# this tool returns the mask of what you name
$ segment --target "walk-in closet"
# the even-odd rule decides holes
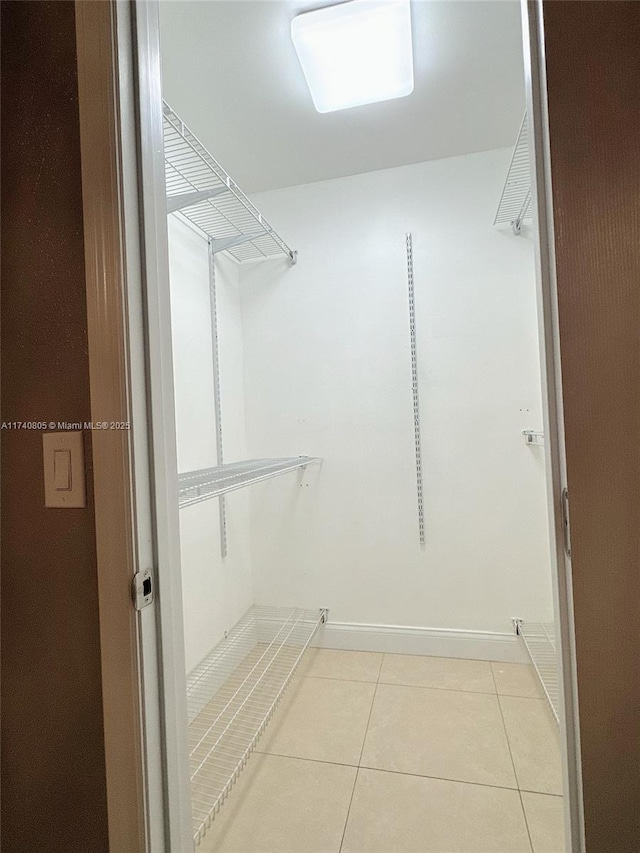
[[[541,350],[532,215],[535,209],[519,3],[428,0],[353,0],[338,4],[282,0],[162,0],[160,19],[171,326],[180,531],[180,557],[193,841],[199,853],[562,853],[564,825],[553,575],[551,565]],[[397,61],[394,91],[387,64]]]

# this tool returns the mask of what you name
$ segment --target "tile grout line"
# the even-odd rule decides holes
[[[383,681],[378,680],[376,681],[360,679],[346,678],[337,678],[333,676],[329,676],[307,675],[301,674],[300,678],[311,678],[321,680],[327,680],[345,682],[349,682],[359,684],[381,684],[386,686],[411,688],[429,690],[438,690],[459,693],[463,693],[475,695],[494,696],[501,696],[507,698],[525,699],[538,701],[547,704],[547,700],[543,697],[493,691],[466,690],[461,688],[443,687],[432,685],[422,685]]]
[[[510,757],[517,790],[519,791],[519,780],[516,768],[508,732],[505,721],[502,706],[500,700],[500,694],[496,693],[496,697],[504,734]],[[497,690],[497,684],[493,670],[491,666],[492,677]]]
[[[524,806],[524,802],[522,796],[522,792],[518,788],[518,793],[520,801],[526,828],[529,839],[529,842],[533,853],[535,853],[532,837],[526,810]]]
[[[339,847],[337,853],[342,853],[343,846],[352,805],[356,787],[359,773],[359,767],[356,767],[356,773],[354,779],[352,790],[347,811],[345,818],[344,825]]]
[[[562,795],[532,790],[526,788],[520,789],[508,786],[493,785],[486,783],[446,777],[421,774],[383,768],[367,765],[357,765],[334,761],[299,756],[287,755],[283,753],[263,752],[257,749],[253,751],[256,755],[325,764],[332,766],[348,767],[354,769],[366,769],[374,772],[405,776],[420,779],[429,779],[437,781],[450,782],[455,784],[468,785],[502,791],[516,791],[520,790],[524,793],[536,794],[541,796],[554,797],[562,800]]]
[[[517,787],[519,801],[520,801],[522,813],[529,842],[532,853],[535,853],[533,843],[523,799],[514,759],[502,707],[500,700],[500,694],[497,693],[497,683],[493,667],[491,663],[491,671],[496,689],[497,700],[501,719],[512,765]]]
[[[358,760],[358,766],[360,768],[367,736],[375,702],[378,687],[380,683],[380,676],[385,657],[385,653],[382,653],[378,672],[371,704],[361,748],[360,754]]]
[[[338,853],[342,853],[347,828],[354,797],[359,775],[361,762],[367,735],[377,691],[381,671],[384,659],[384,652],[380,660],[380,664],[372,698],[371,705],[364,734],[353,786],[353,787],[346,816]]]
[[[393,686],[414,687],[426,689],[448,690],[454,692],[460,692],[487,695],[496,695],[515,698],[547,700],[545,696],[540,694],[539,689],[534,695],[528,694],[499,691],[495,677],[494,666],[517,666],[532,669],[531,663],[519,663],[479,659],[457,658],[446,658],[438,656],[420,655],[409,655],[398,653],[374,652],[362,650],[350,650],[330,649],[327,651],[334,651],[339,652],[344,651],[368,655],[380,655],[380,661],[377,676],[375,680],[364,678],[340,678],[333,675],[319,675],[302,671],[298,674],[302,677],[354,682],[359,683],[381,683]],[[488,664],[492,682],[494,686],[493,691],[467,689],[463,687],[454,687],[425,684],[385,681],[381,681],[381,677],[384,661],[387,656],[436,659],[440,661],[448,660]],[[322,650],[319,646],[316,650]]]

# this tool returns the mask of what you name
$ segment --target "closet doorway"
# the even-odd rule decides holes
[[[192,815],[187,849],[224,853],[483,853],[579,850],[573,719],[564,712],[571,650],[558,643],[570,630],[562,580],[570,549],[559,427],[548,411],[554,388],[552,325],[543,305],[548,293],[535,230],[546,223],[538,208],[535,162],[541,162],[542,114],[534,85],[527,90],[520,4],[501,2],[350,2],[322,8],[301,2],[164,1],[137,5],[145,220],[154,215],[161,288],[149,297],[162,307],[163,323],[148,323],[150,354],[163,356],[150,390],[166,404],[151,429],[164,437],[175,486],[174,505],[162,504],[174,559],[158,566],[158,583],[172,588],[172,630],[162,634],[185,663],[173,677],[175,727],[170,731],[180,777],[163,780],[175,811]],[[357,103],[329,103],[315,87],[308,46],[337,30],[333,52],[348,39],[373,34],[377,60],[390,33],[410,55],[411,82],[397,95]],[[565,539],[557,541],[559,505],[566,514]]]

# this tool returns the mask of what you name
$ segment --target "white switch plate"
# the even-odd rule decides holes
[[[56,507],[73,508],[86,507],[83,434],[80,430],[71,430],[63,432],[48,432],[43,434],[45,507]]]

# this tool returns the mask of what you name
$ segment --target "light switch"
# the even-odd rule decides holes
[[[56,491],[67,491],[71,490],[71,455],[70,450],[64,449],[54,450],[54,487]]]
[[[43,434],[44,480],[45,490],[45,507],[86,507],[85,488],[83,433],[78,430],[70,430],[63,432],[48,432]]]

